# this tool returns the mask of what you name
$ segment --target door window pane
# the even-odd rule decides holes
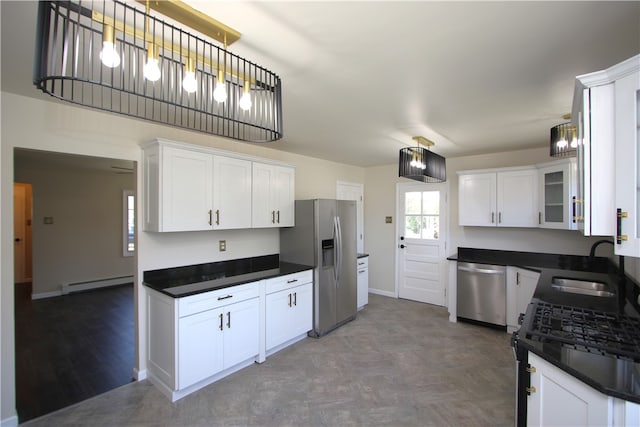
[[[405,237],[416,239],[439,239],[439,221],[440,195],[439,191],[426,191],[424,192],[409,192],[405,193]]]

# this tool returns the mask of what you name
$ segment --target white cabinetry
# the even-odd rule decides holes
[[[507,269],[506,310],[506,320],[508,332],[513,332],[519,328],[518,322],[518,318],[521,313],[525,313],[527,307],[533,297],[538,281],[540,273],[526,269],[508,266]]]
[[[530,380],[531,392],[527,399],[527,426],[531,427],[540,426],[637,426],[640,421],[640,405],[603,394],[596,390],[533,353],[529,352],[528,357],[528,362],[531,368]]]
[[[575,158],[556,161],[538,165],[540,206],[539,211],[539,226],[542,228],[564,229],[573,230],[577,229],[577,215],[576,211],[577,207],[576,201],[577,195],[576,184],[576,179],[577,167]]]
[[[265,285],[266,293],[265,314],[266,338],[266,353],[271,353],[304,338],[312,328],[313,293],[312,270],[267,280]]]
[[[574,94],[572,113],[572,124],[577,127],[578,135],[577,158],[578,176],[578,228],[587,236],[613,236],[615,231],[615,216],[612,210],[614,202],[614,84],[605,71],[577,76]]]
[[[260,289],[259,282],[255,282],[176,299],[147,288],[148,310],[148,377],[173,401],[241,368],[258,360],[260,353],[259,335],[260,329]]]
[[[252,202],[252,224],[254,228],[267,227],[285,227],[294,225],[295,170],[291,167],[287,167],[257,162],[253,162],[252,173],[253,179]]]
[[[368,304],[368,264],[369,256],[357,258],[357,306],[358,310],[364,309],[364,306]]]
[[[614,67],[616,76],[615,85],[615,177],[616,190],[615,195],[616,218],[615,253],[619,255],[640,257],[640,54]]]
[[[470,171],[459,172],[459,225],[464,226],[533,227],[537,227],[538,197],[537,168],[533,167],[526,167],[522,168],[511,168],[498,170]]]
[[[143,230],[161,232],[235,229],[257,227],[293,226],[294,217],[294,189],[295,171],[293,167],[256,162],[257,158],[248,158],[228,152],[208,148],[162,140],[157,140],[143,145]]]
[[[246,160],[222,156],[213,155],[213,202],[212,225],[213,229],[226,229],[251,228],[251,223],[252,162]]]

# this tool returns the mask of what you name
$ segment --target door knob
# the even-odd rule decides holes
[[[19,238],[15,238],[15,242],[19,242],[22,240]]]
[[[400,236],[400,240],[404,240],[405,239],[404,236]]]
[[[406,248],[405,247],[405,245],[401,244],[400,247],[402,249]]]

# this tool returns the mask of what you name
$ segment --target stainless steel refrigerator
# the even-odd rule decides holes
[[[314,267],[314,292],[313,329],[308,336],[319,337],[355,318],[357,311],[357,257],[356,202],[343,200],[313,199],[313,200],[295,200],[295,227],[280,229],[280,261],[309,265]]]

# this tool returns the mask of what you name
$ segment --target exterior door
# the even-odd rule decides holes
[[[398,297],[438,305],[445,305],[445,272],[446,213],[446,201],[447,193],[445,184],[398,184],[398,248],[397,252],[398,268]]]

